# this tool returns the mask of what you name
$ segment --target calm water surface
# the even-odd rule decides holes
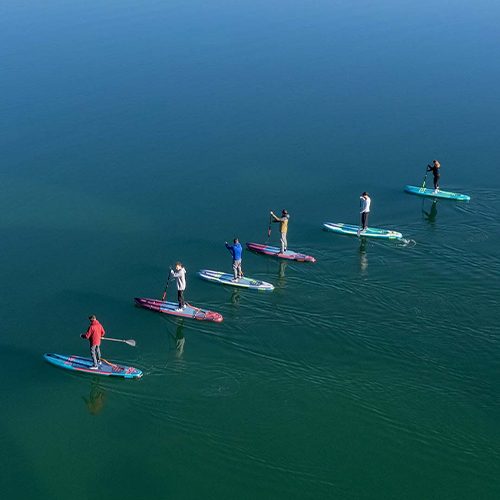
[[[5,0],[0,11],[0,108],[2,167],[0,197],[3,399],[0,441],[2,491],[7,499],[169,498],[182,499],[496,499],[500,497],[499,349],[498,311],[500,291],[499,125],[498,2],[362,0],[143,1]],[[286,263],[244,252],[245,274],[274,283],[274,293],[239,291],[198,280],[196,269],[230,270],[231,262],[224,240],[265,242],[269,211],[287,208],[291,214],[289,246],[317,257],[316,264]],[[107,380],[64,372],[43,362],[44,352],[87,355],[87,343],[78,338],[93,312],[112,337],[136,339],[138,348],[104,342],[104,357],[141,368],[146,376],[140,381]],[[223,313],[222,324],[174,320],[134,307],[133,296],[161,297],[168,267],[180,259],[188,271],[187,301]],[[358,223],[358,195],[366,189],[372,197],[371,226],[399,230],[406,236],[401,242],[366,242],[321,231],[323,221]],[[471,195],[470,203],[424,201],[401,192],[405,184],[421,185],[426,165],[435,157],[442,163],[441,187]],[[276,225],[270,242],[279,242]]]

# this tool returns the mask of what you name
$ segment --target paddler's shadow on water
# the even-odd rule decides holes
[[[280,260],[279,262],[278,281],[280,281],[284,280],[285,276],[285,271],[287,266],[287,262],[283,260]]]
[[[358,255],[361,275],[367,274],[368,270],[368,261],[366,247],[367,249],[367,238],[361,237],[360,240],[360,245],[358,251]]]
[[[96,415],[100,413],[104,405],[105,391],[99,383],[98,377],[93,377],[91,384],[89,396],[82,396],[90,415]]]
[[[422,210],[422,214],[424,219],[432,225],[435,224],[437,216],[437,204],[438,200],[437,199],[432,202],[432,203],[430,208],[428,212],[423,208],[425,208],[424,204],[424,200],[423,199]]]
[[[183,353],[185,344],[185,339],[183,331],[184,324],[184,320],[180,320],[176,327],[175,336],[166,324],[169,342],[169,349],[174,350],[175,348],[176,357],[181,358]]]
[[[232,290],[232,294],[231,295],[230,300],[233,305],[239,305],[241,301],[242,297],[241,291],[237,288],[236,288]]]

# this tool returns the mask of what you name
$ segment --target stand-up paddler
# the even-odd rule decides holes
[[[288,223],[290,217],[286,209],[283,209],[281,217],[277,217],[271,210],[270,215],[274,218],[273,223],[280,223],[280,227],[281,239],[280,237],[281,248],[280,252],[283,253],[287,250],[287,241]]]
[[[91,370],[97,370],[102,363],[101,358],[100,346],[102,337],[105,335],[105,330],[97,319],[95,315],[89,316],[90,324],[89,328],[87,330],[86,334],[81,334],[81,337],[89,339],[90,345],[90,351],[93,363],[93,366],[90,367]]]
[[[237,237],[233,240],[234,244],[229,246],[227,242],[225,242],[226,248],[230,251],[233,257],[233,271],[234,277],[233,282],[237,282],[239,278],[243,278],[242,265],[242,247]]]
[[[434,193],[438,193],[439,189],[440,169],[441,167],[440,163],[435,159],[432,166],[430,165],[427,166],[427,172],[431,172],[431,170],[433,174],[434,188]]]
[[[368,218],[370,211],[371,200],[369,196],[368,192],[364,192],[360,197],[360,211],[362,231],[366,231],[368,227]]]
[[[184,297],[184,292],[186,288],[186,271],[180,262],[176,262],[175,267],[175,271],[171,269],[171,274],[174,279],[175,277],[177,287],[179,307],[176,310],[176,312],[180,312],[186,307]]]

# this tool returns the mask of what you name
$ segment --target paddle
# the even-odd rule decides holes
[[[125,343],[128,345],[135,347],[136,345],[136,341],[131,339],[132,340],[127,340],[117,339],[106,337],[102,337],[102,340],[106,340],[120,342]]]
[[[361,232],[362,218],[362,214],[361,210],[362,204],[362,200],[360,196],[360,220],[358,229],[357,234],[358,238],[359,237]]]
[[[170,266],[170,272],[167,281],[163,296],[162,295],[162,300],[165,300],[166,295],[169,284],[170,281],[172,268]]]
[[[431,170],[426,170],[426,171],[423,182],[421,189],[424,189],[425,188],[426,180],[428,173]],[[430,168],[430,165],[427,165],[428,168]]]
[[[266,246],[268,244],[271,233],[272,223],[272,217],[270,214],[269,219],[268,237],[266,242]]]

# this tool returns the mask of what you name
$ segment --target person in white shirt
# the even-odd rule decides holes
[[[182,266],[180,262],[175,263],[175,271],[171,270],[172,277],[176,279],[178,294],[179,307],[175,310],[178,312],[182,311],[185,307],[184,294],[183,296],[186,286],[186,270]]]
[[[360,197],[360,209],[361,219],[362,231],[366,231],[368,227],[368,218],[370,210],[371,200],[367,192],[363,192],[363,193]]]

